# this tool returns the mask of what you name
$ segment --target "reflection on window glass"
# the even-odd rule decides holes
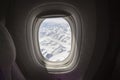
[[[71,51],[71,29],[69,23],[63,18],[46,18],[46,20],[45,18],[41,24],[40,23],[39,34],[39,41],[40,49],[41,53],[46,60],[50,61],[54,61],[54,62],[58,61],[62,61],[66,59],[69,55]]]

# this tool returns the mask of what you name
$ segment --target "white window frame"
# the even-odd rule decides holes
[[[30,24],[29,23],[30,27],[30,28],[27,29],[29,37],[28,39],[30,39],[30,45],[31,53],[30,53],[35,63],[40,66],[47,69],[48,71],[48,73],[55,74],[59,74],[66,73],[70,72],[74,70],[78,64],[80,59],[80,55],[79,51],[80,53],[81,37],[82,29],[81,24],[82,26],[81,22],[81,18],[80,18],[78,10],[73,6],[69,4],[61,3],[47,3],[49,4],[44,4],[40,6],[39,6],[32,11],[29,17],[31,17]],[[59,63],[55,62],[51,62],[44,59],[40,51],[39,45],[38,34],[39,29],[40,25],[40,23],[45,19],[43,18],[48,18],[50,17],[64,17],[68,22],[70,24],[72,36],[72,43],[71,52],[72,52],[67,59]],[[51,12],[56,10],[56,8],[59,12],[60,10],[60,13],[54,13],[54,11],[51,15],[51,13],[40,15],[46,11],[51,11]],[[59,9],[57,8],[60,7]],[[79,38],[79,42],[78,40]]]

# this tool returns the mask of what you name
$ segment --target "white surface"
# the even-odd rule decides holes
[[[49,60],[50,61],[62,61],[66,59],[69,55],[71,50],[71,29],[69,23],[63,18],[46,18],[41,24],[39,30],[39,43],[41,52],[45,59]]]

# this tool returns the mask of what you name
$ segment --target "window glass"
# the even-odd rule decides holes
[[[61,18],[46,18],[41,22],[39,30],[39,35],[38,33],[39,39],[39,44],[41,53],[44,58],[49,61],[56,62],[63,61],[68,57],[71,52],[71,28],[68,22],[65,18],[59,17]]]

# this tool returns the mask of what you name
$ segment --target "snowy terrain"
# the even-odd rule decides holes
[[[71,29],[69,23],[63,18],[48,18],[46,19],[41,23],[39,31],[39,39],[40,49],[44,58],[50,61],[62,61],[66,59],[70,53],[71,47]]]

